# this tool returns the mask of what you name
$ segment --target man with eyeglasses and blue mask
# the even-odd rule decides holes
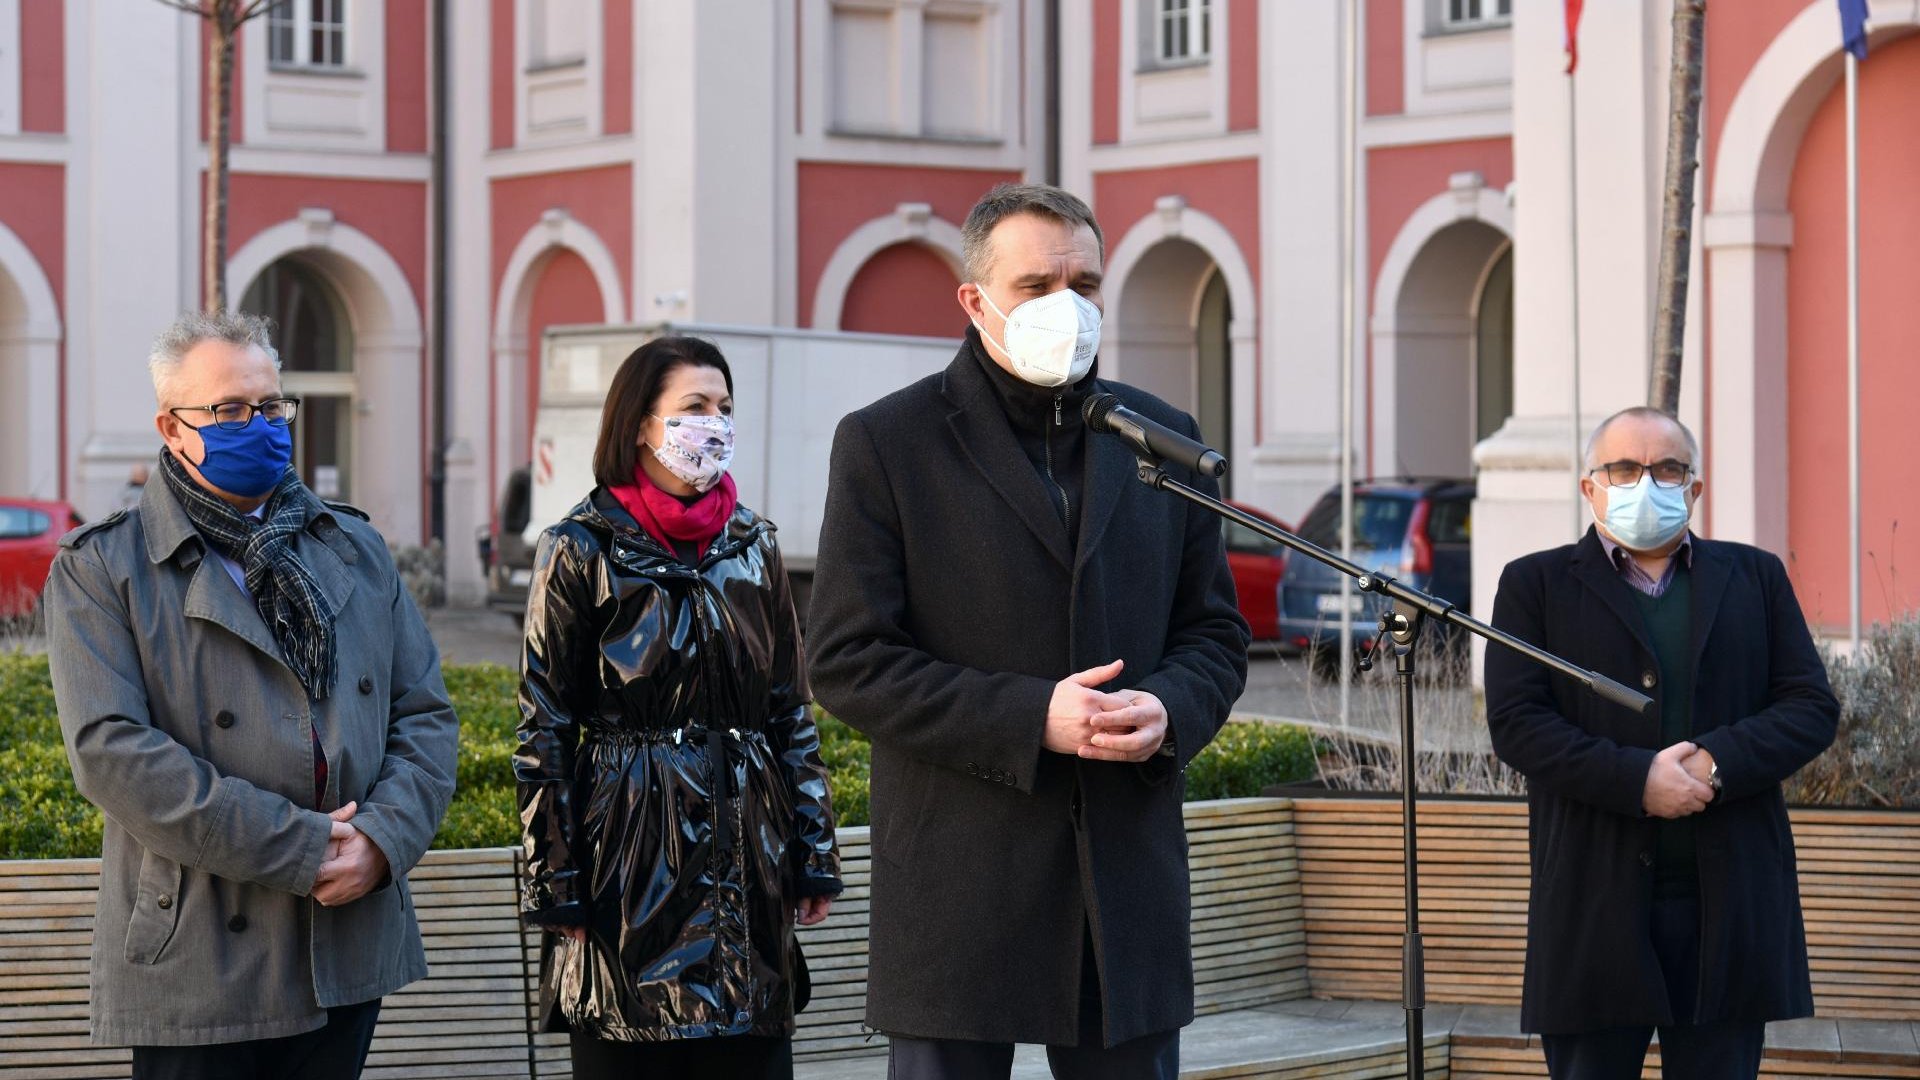
[[[103,859],[91,959],[90,1029],[93,1043],[131,1047],[134,1080],[276,1077],[340,1080],[359,1076],[384,996],[426,975],[425,957],[405,877],[428,847],[454,790],[456,728],[434,645],[382,538],[355,508],[317,499],[290,466],[298,401],[284,395],[266,320],[241,314],[184,315],[157,338],[149,363],[159,404],[155,423],[165,446],[137,504],[63,537],[46,589],[49,653],[60,722],[77,789],[103,812]]]
[[[1782,782],[1831,744],[1839,710],[1784,566],[1775,555],[1748,545],[1702,539],[1688,529],[1704,488],[1697,441],[1684,425],[1661,411],[1639,406],[1615,414],[1595,429],[1588,443],[1582,489],[1596,523],[1578,543],[1520,558],[1505,568],[1494,603],[1495,626],[1651,695],[1657,708],[1647,717],[1599,698],[1506,649],[1488,649],[1485,673],[1487,715],[1496,754],[1528,778],[1532,870],[1521,1028],[1539,1035],[1554,1080],[1637,1078],[1656,1029],[1663,1075],[1691,1080],[1750,1080],[1758,1074],[1766,1022],[1813,1014],[1804,929]]]

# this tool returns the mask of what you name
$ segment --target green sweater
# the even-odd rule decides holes
[[[1676,567],[1667,590],[1658,598],[1634,591],[1647,627],[1659,668],[1661,749],[1692,737],[1693,672],[1691,665],[1691,579],[1686,566]],[[1697,893],[1696,821],[1692,817],[1656,822],[1655,893],[1659,896],[1688,896]]]

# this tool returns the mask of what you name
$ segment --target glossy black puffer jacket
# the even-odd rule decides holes
[[[605,489],[599,489],[539,538],[527,612],[516,771],[525,858],[522,911],[532,923],[587,927],[585,945],[544,934],[542,1007],[548,1030],[564,1021],[599,1038],[638,1041],[740,1034],[789,1035],[805,974],[794,940],[791,908],[800,895],[834,895],[841,890],[827,777],[812,716],[796,619],[772,524],[741,507],[693,567],[644,532]]]

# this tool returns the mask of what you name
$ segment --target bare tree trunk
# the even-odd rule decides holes
[[[1669,113],[1659,269],[1656,289],[1649,404],[1670,414],[1677,414],[1689,280],[1695,181],[1698,167],[1699,119],[1702,83],[1705,0],[1674,0],[1672,23],[1672,56],[1669,91]]]
[[[225,311],[227,304],[225,284],[232,74],[237,0],[212,0],[209,18],[210,35],[207,80],[209,159],[204,194],[204,304],[209,311]]]

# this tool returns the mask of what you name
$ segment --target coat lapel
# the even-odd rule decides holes
[[[1714,544],[1696,538],[1692,542],[1691,564],[1688,572],[1692,575],[1691,620],[1691,660],[1696,677],[1709,635],[1731,576],[1731,564]]]
[[[948,367],[943,382],[943,394],[957,407],[948,416],[948,423],[963,455],[1063,567],[1073,566],[1065,527],[1038,474],[1018,444],[1010,426],[969,346],[963,346],[955,361]]]
[[[183,615],[217,624],[285,667],[286,661],[279,645],[248,594],[230,576],[223,561],[202,543],[196,544],[194,573],[184,603]],[[320,503],[317,514],[292,542],[296,556],[308,567],[331,611],[343,613],[354,589],[354,579],[347,566],[348,558],[355,558],[350,544],[343,538],[330,510]],[[192,528],[175,501],[169,501],[188,529]],[[348,557],[336,550],[336,542]]]
[[[343,613],[354,589],[354,576],[347,568],[346,561],[329,540],[339,535],[338,525],[324,514],[309,524],[308,529],[294,538],[293,547],[296,555],[315,578],[322,596],[327,600],[329,609],[337,614]],[[341,546],[351,553],[351,547],[343,541]],[[322,536],[316,537],[315,530],[321,531]]]
[[[1621,577],[1617,568],[1612,565],[1593,527],[1589,526],[1588,530],[1577,546],[1572,566],[1573,573],[1582,584],[1601,599],[1647,654],[1651,655],[1654,651],[1646,630],[1645,621],[1637,608],[1632,589]]]
[[[1076,571],[1083,567],[1097,546],[1125,493],[1136,483],[1137,460],[1126,444],[1116,437],[1096,437],[1089,431],[1086,442],[1087,465],[1082,500],[1085,508],[1079,531],[1078,546],[1074,566]]]
[[[204,620],[220,626],[284,666],[284,657],[249,596],[231,578],[224,564],[217,556],[210,552],[199,560],[189,587],[183,609],[186,617]]]

